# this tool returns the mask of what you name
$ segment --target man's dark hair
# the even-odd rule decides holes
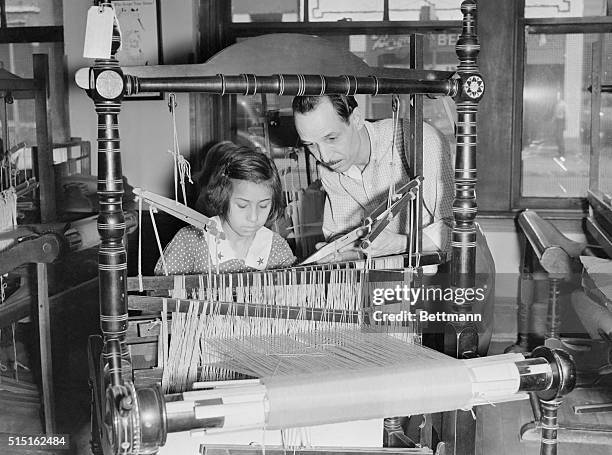
[[[217,215],[226,220],[229,209],[229,203],[232,193],[232,179],[249,181],[254,183],[267,185],[271,188],[272,196],[271,207],[268,222],[274,221],[282,216],[284,208],[281,183],[277,169],[273,161],[264,154],[251,148],[237,145],[232,142],[226,141],[218,144],[209,150],[206,157],[201,181],[202,189],[200,197],[203,203],[201,208],[206,216],[213,216]]]
[[[358,104],[353,96],[343,95],[323,95],[321,96],[298,96],[294,97],[292,104],[293,113],[305,114],[315,109],[324,98],[328,98],[337,114],[342,118],[344,122],[348,123],[351,114]]]

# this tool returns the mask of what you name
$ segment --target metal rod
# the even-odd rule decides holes
[[[540,455],[557,455],[557,445],[558,447],[557,434],[559,429],[558,418],[558,409],[561,404],[561,400],[541,400],[542,418],[541,423],[542,431],[542,435]]]
[[[560,290],[559,286],[561,280],[554,278],[550,278],[549,285],[548,319],[548,331],[547,338],[557,338],[559,335],[560,321],[561,323],[560,314],[560,307],[559,303],[560,295]]]

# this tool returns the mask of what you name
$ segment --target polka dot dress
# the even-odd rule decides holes
[[[167,270],[165,270],[161,257],[157,262],[154,273],[163,276],[166,272],[170,275],[183,274],[195,274],[208,272],[209,265],[215,272],[217,261],[210,259],[207,237],[213,239],[200,229],[188,225],[180,230],[166,247],[163,254]],[[291,266],[296,260],[287,242],[278,234],[273,231],[266,269],[271,269]],[[253,271],[257,269],[245,263],[243,259],[234,258],[224,261],[222,256],[219,260],[219,272],[225,273],[232,272]],[[268,229],[264,227],[260,229]]]

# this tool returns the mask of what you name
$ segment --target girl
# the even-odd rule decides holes
[[[164,250],[165,271],[161,257],[155,268],[155,274],[183,274],[204,273],[211,267],[215,272],[235,272],[292,266],[296,259],[286,241],[278,234],[264,226],[281,216],[283,211],[282,189],[278,172],[273,162],[264,154],[246,147],[241,147],[231,142],[223,142],[213,147],[207,154],[201,179],[202,188],[197,206],[204,214],[212,218],[225,235],[225,239],[221,240],[202,230],[192,226],[188,226],[180,230]]]

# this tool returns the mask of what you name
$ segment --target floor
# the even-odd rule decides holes
[[[514,402],[504,403],[493,406],[481,406],[478,413],[479,423],[477,430],[477,455],[497,454],[502,455],[538,455],[540,451],[540,442],[521,441],[519,436],[522,426],[534,420],[529,400]],[[608,386],[599,388],[576,390],[566,397],[559,411],[559,421],[561,426],[585,426],[589,427],[606,426],[609,440],[612,436],[612,412],[577,416],[573,411],[573,405],[597,403],[602,402],[602,396],[605,402],[612,402],[612,387]],[[558,455],[567,455],[587,454],[594,455],[610,455],[612,451],[610,442],[606,445],[598,445],[563,441],[564,437],[561,430]],[[502,353],[506,343],[497,342],[491,345],[492,354]]]
[[[59,293],[51,298],[52,346],[53,357],[52,361],[55,409],[56,417],[55,422],[56,434],[70,435],[70,450],[64,450],[58,453],[80,455],[89,453],[89,396],[86,346],[88,334],[97,332],[99,324],[98,319],[97,284],[93,282],[76,288],[72,291]],[[7,437],[16,434],[41,435],[44,431],[40,395],[35,387],[35,393],[24,395],[24,391],[40,382],[39,362],[36,357],[37,345],[34,325],[30,322],[17,324],[17,359],[22,363],[29,366],[29,371],[19,369],[19,380],[22,386],[17,393],[8,393],[2,388],[15,378],[12,364],[12,343],[4,337],[1,350],[6,360],[5,365],[12,367],[3,372],[0,381],[0,453],[6,455],[13,453],[36,453],[35,451],[25,452],[21,451],[9,452],[5,442]],[[5,329],[7,334],[12,329]]]
[[[89,453],[89,400],[86,347],[87,336],[97,331],[98,319],[97,287],[93,284],[52,302],[55,397],[57,412],[57,432],[71,435],[71,450],[60,453],[81,455]],[[520,427],[532,420],[529,400],[491,406],[483,406],[478,409],[477,444],[477,454],[522,455],[539,454],[539,442],[520,442],[519,437]],[[37,434],[42,431],[39,415],[39,408],[36,404],[13,406],[9,396],[0,391],[0,400],[3,410],[0,414],[0,433],[20,432]],[[561,422],[577,421],[571,409],[572,404],[597,401],[596,395],[603,391],[575,391],[570,400],[563,405]],[[595,455],[612,453],[609,446],[561,443],[558,454],[563,455],[586,453]],[[612,425],[612,412],[583,417],[580,423],[587,425]],[[490,352],[499,354],[510,342],[494,335]],[[496,328],[507,334],[509,330],[496,324]],[[25,355],[25,344],[19,348],[24,350],[21,355]],[[0,450],[2,454],[11,453]]]

